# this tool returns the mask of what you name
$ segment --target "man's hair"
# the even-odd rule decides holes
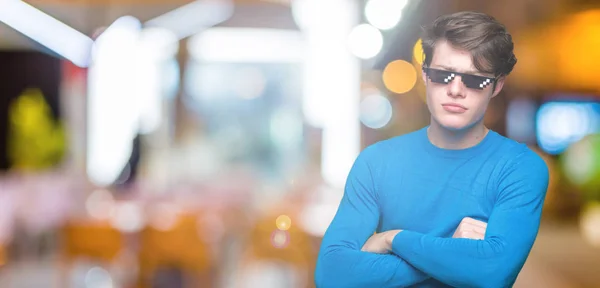
[[[423,27],[422,46],[425,57],[424,62],[427,67],[431,64],[435,46],[440,40],[446,40],[452,46],[456,48],[469,51],[471,54],[475,68],[482,72],[491,73],[497,76],[507,76],[512,70],[517,61],[513,51],[514,44],[512,40],[512,36],[508,33],[504,25],[499,22],[494,18],[486,14],[477,12],[466,11],[441,16],[434,21],[431,25]]]

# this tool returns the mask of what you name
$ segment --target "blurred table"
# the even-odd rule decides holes
[[[558,223],[544,222],[540,228],[538,237],[527,262],[514,287],[544,287],[551,288],[600,287],[600,248],[592,246],[583,240],[576,222],[566,223]]]

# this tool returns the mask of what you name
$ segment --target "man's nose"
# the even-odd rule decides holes
[[[453,97],[464,97],[465,86],[462,82],[461,76],[455,76],[453,80],[448,84],[447,95]]]

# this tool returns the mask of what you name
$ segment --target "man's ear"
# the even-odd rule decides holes
[[[501,76],[496,82],[495,87],[493,92],[492,97],[493,98],[499,94],[503,87],[506,78],[505,76]]]
[[[422,70],[422,78],[425,85],[427,85],[427,76],[425,72],[425,71]]]

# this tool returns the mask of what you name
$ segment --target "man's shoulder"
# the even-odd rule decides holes
[[[394,151],[401,151],[404,149],[416,144],[420,139],[422,132],[420,129],[415,131],[396,136],[383,140],[378,141],[368,146],[365,150],[369,149],[370,150],[383,151],[388,153]]]
[[[403,153],[407,153],[411,151],[415,151],[414,147],[418,144],[420,130],[411,132],[383,140],[381,140],[369,145],[362,150],[359,157],[373,164],[383,165],[385,163],[389,163],[388,159],[396,159],[399,157],[404,158]]]
[[[500,141],[501,141],[498,155],[502,155],[504,159],[504,173],[515,173],[527,175],[538,174],[548,174],[548,168],[545,161],[538,152],[525,144],[500,135]]]
[[[526,144],[517,141],[499,134],[498,135],[500,144],[499,147],[501,154],[507,156],[508,160],[515,161],[531,161],[536,162],[543,161],[542,157],[533,149]]]

